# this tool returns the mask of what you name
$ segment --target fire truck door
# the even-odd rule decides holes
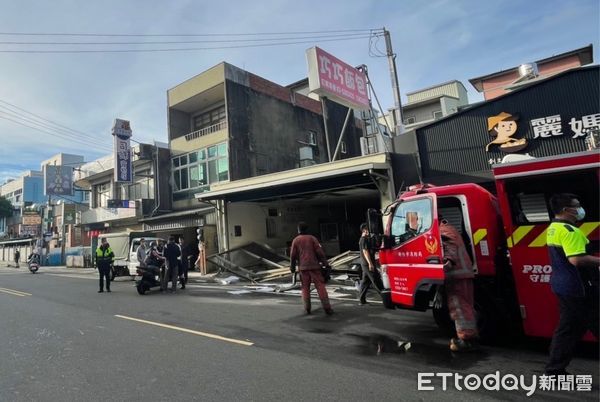
[[[435,194],[428,193],[415,196],[403,201],[396,206],[390,223],[389,230],[391,246],[387,260],[387,269],[390,285],[392,302],[409,307],[415,307],[416,291],[421,288],[429,289],[433,283],[443,283],[444,277],[442,262],[442,249],[440,241]]]

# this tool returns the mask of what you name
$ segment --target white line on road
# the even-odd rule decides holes
[[[120,315],[115,315],[115,317],[142,323],[175,330],[219,340],[237,344],[247,346],[251,346],[254,344],[251,342],[230,338],[208,333],[192,330],[186,328],[178,327],[166,324],[159,323],[126,316]]]
[[[22,296],[20,297],[28,296],[32,296],[32,294],[16,290],[9,289],[5,288],[0,288],[0,292],[1,292],[17,296]]]

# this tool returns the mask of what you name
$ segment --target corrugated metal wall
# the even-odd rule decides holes
[[[460,84],[457,82],[452,82],[447,84],[428,89],[421,91],[409,94],[407,94],[407,99],[409,104],[411,103],[420,101],[444,95],[451,96],[458,98],[460,95],[458,87]]]
[[[503,112],[519,115],[518,128],[514,138],[527,138],[528,147],[518,153],[526,153],[535,157],[549,156],[586,150],[584,138],[574,138],[569,123],[572,117],[579,119],[583,116],[600,112],[600,67],[599,66],[566,72],[539,84],[528,87],[441,120],[428,126],[417,129],[417,138],[424,178],[433,183],[449,181],[450,177],[455,181],[478,181],[491,179],[491,160],[496,161],[507,155],[493,146],[488,153],[484,148],[492,139],[487,130],[487,118]],[[550,138],[535,138],[529,120],[555,115],[561,114],[563,135]]]

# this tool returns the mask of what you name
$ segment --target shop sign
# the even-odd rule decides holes
[[[531,141],[545,140],[564,136],[568,136],[572,139],[589,141],[591,137],[600,135],[600,113],[584,115],[579,118],[573,117],[565,119],[559,114],[530,119],[529,124],[530,130],[521,138],[517,138],[519,115],[502,112],[497,115],[488,117],[488,132],[493,140],[486,145],[485,152],[492,152],[494,145],[497,150],[509,154],[516,153],[525,149]],[[503,162],[504,158],[500,157],[498,158],[490,158],[488,161],[489,165]]]
[[[561,114],[533,119],[530,122],[534,135],[534,139],[542,138],[551,138],[554,136],[559,136],[564,135],[562,123]],[[571,132],[567,132],[573,139],[578,138],[585,138],[588,134],[596,132],[600,130],[600,113],[582,116],[581,119],[571,118],[568,124]]]
[[[317,47],[313,47],[306,51],[309,72],[308,76],[309,80],[309,90],[323,97],[327,97],[340,104],[359,110],[366,110],[370,108],[369,100],[367,90],[367,78],[365,72],[353,67],[330,54]]]
[[[112,131],[114,138],[114,181],[120,183],[132,183],[132,159],[130,141],[132,134],[129,120],[115,119],[115,122]]]

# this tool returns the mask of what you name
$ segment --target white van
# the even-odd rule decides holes
[[[141,238],[145,238],[147,247],[148,247],[152,241],[165,240],[156,236],[156,233],[140,232],[123,232],[119,233],[112,233],[102,234],[98,236],[98,240],[96,244],[99,244],[99,239],[106,238],[115,255],[113,266],[111,273],[111,280],[118,276],[130,276],[134,277],[136,274],[136,269],[138,262],[136,257]]]

